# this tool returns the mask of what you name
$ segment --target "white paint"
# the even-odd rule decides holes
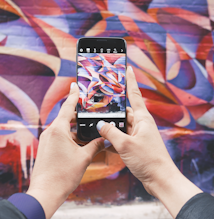
[[[120,206],[115,206],[111,205],[107,206],[102,206],[96,205],[94,206],[77,205],[73,202],[67,202],[62,205],[54,215],[51,219],[137,219],[141,218],[146,219],[172,219],[172,217],[163,205],[159,202],[152,202],[136,203],[128,204]]]
[[[200,117],[197,121],[199,124],[204,125],[210,128],[214,128],[214,107],[210,109]]]
[[[0,42],[4,40],[6,37],[6,35],[5,34],[1,34],[0,32]]]
[[[200,64],[198,60],[194,59],[193,58],[193,62],[197,65],[201,72],[207,80],[208,77],[208,74],[206,69]]]

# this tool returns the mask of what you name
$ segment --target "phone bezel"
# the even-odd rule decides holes
[[[96,42],[97,41],[103,41],[107,42],[108,41],[112,41],[116,40],[115,42],[119,40],[120,41],[124,43],[124,46],[125,52],[118,52],[121,53],[125,53],[126,60],[125,64],[127,70],[127,44],[125,40],[125,39],[117,37],[81,37],[83,38],[79,38],[77,42],[76,55],[76,80],[78,85],[78,57],[80,41],[91,41],[91,40]],[[78,110],[76,106],[77,115],[76,117],[77,125],[77,135],[78,139],[84,142],[86,142],[92,140],[94,139],[87,140],[89,139],[84,139],[84,136],[82,139],[82,134],[81,136],[79,130],[78,126],[79,127],[78,123],[79,125]],[[126,102],[126,106],[124,107],[127,107],[127,78],[125,74],[125,86]],[[125,118],[123,118],[125,121],[125,132],[127,132],[127,112],[125,112]],[[100,120],[105,120],[105,118],[100,118]],[[119,119],[117,118],[112,118],[112,120],[115,119]]]

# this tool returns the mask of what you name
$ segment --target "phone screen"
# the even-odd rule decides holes
[[[100,136],[96,128],[97,123],[101,120],[108,122],[125,132],[126,132],[126,46],[123,39],[113,38],[81,38],[78,43],[77,66],[77,80],[80,92],[79,100],[77,106],[77,123],[78,137],[82,140],[88,141]]]

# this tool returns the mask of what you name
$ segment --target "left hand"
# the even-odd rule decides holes
[[[41,134],[39,144],[36,161],[34,167],[29,188],[27,193],[37,199],[42,206],[45,212],[46,218],[50,218],[63,202],[65,201],[69,194],[73,192],[79,184],[87,168],[96,154],[104,149],[104,139],[102,138],[95,139],[83,147],[80,147],[75,141],[79,143],[76,134],[70,132],[70,123],[76,120],[75,108],[79,98],[79,90],[76,83],[72,83],[70,93],[67,99],[64,103],[57,117],[50,126]]]

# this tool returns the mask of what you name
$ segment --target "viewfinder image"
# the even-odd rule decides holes
[[[78,118],[125,118],[126,96],[125,82],[126,62],[126,55],[123,53],[118,54],[110,53],[112,54],[104,53],[78,53],[78,84],[80,91],[80,96],[77,108],[78,112]]]

